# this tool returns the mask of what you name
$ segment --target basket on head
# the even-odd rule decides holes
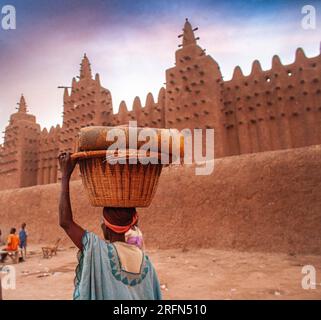
[[[124,150],[121,156],[105,150],[97,150],[95,151],[86,151],[73,154],[71,158],[78,159],[83,183],[88,194],[91,205],[102,207],[148,207],[150,204],[156,191],[159,179],[162,169],[162,165],[159,160],[162,155],[159,153],[149,153],[149,159],[154,158],[158,161],[151,163],[143,164],[138,161],[137,164],[131,164],[129,160],[137,158],[139,150]],[[117,162],[112,165],[111,160],[117,155]],[[125,163],[118,163],[123,156]]]

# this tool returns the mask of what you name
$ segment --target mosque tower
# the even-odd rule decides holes
[[[113,113],[112,108],[112,100],[110,91],[102,87],[100,83],[100,78],[98,73],[93,79],[90,61],[85,53],[80,66],[80,74],[77,82],[76,77],[72,79],[71,93],[65,87],[63,102],[64,100],[63,123],[60,134],[61,138],[60,145],[60,151],[74,151],[74,144],[75,138],[81,128],[86,126],[101,125],[111,125]]]
[[[1,185],[1,189],[24,187],[35,185],[37,182],[37,164],[38,146],[40,130],[40,126],[36,122],[36,117],[27,113],[27,105],[24,97],[22,94],[18,105],[17,112],[11,115],[8,125],[5,130],[4,143],[1,149],[0,155],[1,167],[0,173]]]
[[[195,37],[194,33],[198,28],[193,29],[187,18],[182,33],[177,37],[182,38],[182,42],[175,54],[175,67],[171,68],[166,71],[166,92],[165,115],[165,127],[182,129],[187,128],[193,129],[198,128],[202,129],[215,128],[215,141],[221,141],[221,135],[220,106],[220,84],[222,81],[222,76],[217,62],[202,49],[197,43],[198,38]],[[216,144],[215,155],[220,157],[223,153],[222,144]]]

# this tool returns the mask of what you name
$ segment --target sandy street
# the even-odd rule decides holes
[[[252,253],[209,249],[184,250],[172,250],[148,251],[151,258],[159,274],[163,294],[165,299],[321,299],[321,256],[301,255],[295,256],[280,254]],[[76,248],[66,247],[60,249],[57,256],[50,259],[43,259],[40,246],[31,246],[29,258],[26,262],[16,265],[16,273],[17,277],[16,290],[4,290],[4,299],[72,299],[74,272],[76,264]],[[301,271],[303,266],[308,264],[312,265],[316,268],[317,284],[316,290],[305,290],[300,286],[303,275]]]

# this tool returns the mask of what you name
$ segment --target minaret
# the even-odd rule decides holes
[[[17,104],[19,105],[18,110],[19,113],[27,113],[27,107],[25,99],[22,93],[20,100],[21,101]]]
[[[215,128],[215,138],[218,142],[216,145],[216,156],[222,155],[222,150],[218,150],[221,146],[221,124],[220,101],[222,76],[217,62],[204,51],[197,43],[198,37],[195,37],[194,32],[199,28],[193,28],[190,22],[186,19],[183,29],[183,33],[178,36],[182,41],[178,49],[175,53],[175,66],[166,71],[166,84],[165,107],[164,115],[166,128],[176,128],[180,130],[187,128],[191,129],[198,128],[204,129]]]
[[[101,86],[99,76],[100,75],[92,73],[91,65],[86,54],[83,55],[80,65],[80,74],[79,79],[73,78],[70,91],[66,88],[64,92],[63,124],[59,133],[60,136],[59,151],[74,151],[75,142],[80,129],[87,126],[101,125],[111,123],[113,115],[112,102],[110,92]],[[76,172],[74,176],[78,176]]]
[[[92,75],[90,63],[88,58],[85,53],[81,63],[80,74],[80,79],[92,79]]]
[[[37,177],[38,167],[37,167],[40,126],[36,123],[36,119],[34,115],[27,113],[27,107],[25,99],[22,94],[18,103],[17,111],[13,113],[10,117],[9,123],[6,127],[5,131],[4,146],[5,153],[4,151],[3,161],[0,165],[0,189],[11,188],[17,188],[31,186],[37,184]]]
[[[195,38],[194,31],[198,30],[198,28],[193,29],[190,23],[186,17],[186,21],[183,30],[183,34],[181,35],[179,35],[179,37],[183,37],[182,46],[183,47],[185,47],[189,45],[195,45],[197,44],[196,40],[200,39],[199,38]]]

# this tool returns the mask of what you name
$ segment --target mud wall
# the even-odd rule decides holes
[[[214,173],[210,176],[195,176],[194,167],[176,167],[164,169],[155,198],[150,208],[140,210],[141,224],[148,247],[159,248],[210,247],[251,251],[308,253],[321,254],[321,145],[289,150],[267,152],[224,158],[216,160]],[[53,242],[58,237],[64,237],[66,246],[70,243],[58,226],[58,203],[60,188],[59,183],[0,192],[0,227],[5,234],[11,226],[19,226],[22,221],[27,223],[31,242],[45,244]],[[91,208],[80,181],[74,181],[71,188],[72,202],[75,219],[87,229],[99,232],[101,209]]]

